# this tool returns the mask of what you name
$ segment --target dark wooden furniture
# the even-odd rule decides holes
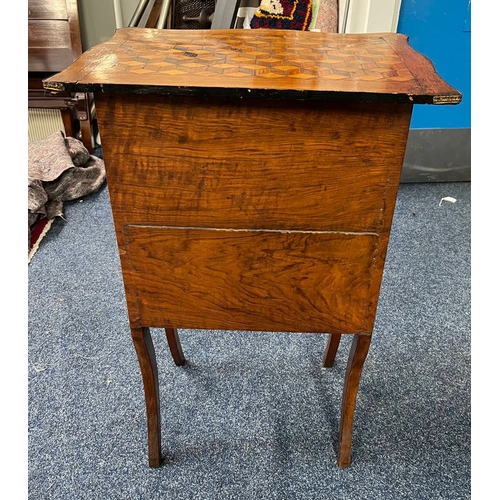
[[[110,41],[92,49],[68,69],[44,82],[45,87],[54,91],[94,91],[133,340],[142,372],[146,399],[150,466],[160,466],[160,416],[157,367],[149,327],[163,327],[176,365],[185,363],[176,328],[249,330],[328,333],[329,339],[322,364],[332,367],[341,335],[351,335],[352,343],[344,385],[338,456],[339,467],[349,466],[355,403],[362,367],[369,350],[413,104],[458,104],[462,96],[437,75],[430,61],[409,47],[406,36],[394,34],[350,35],[272,30],[161,30],[132,28],[118,30]]]
[[[66,134],[72,136],[78,136],[89,152],[93,152],[92,133],[92,107],[91,96],[82,92],[71,92],[61,93],[56,96],[47,95],[42,84],[43,79],[63,70],[72,64],[76,59],[82,55],[82,47],[77,0],[28,0],[28,108],[60,109]]]

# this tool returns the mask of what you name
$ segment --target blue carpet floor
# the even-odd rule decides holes
[[[107,187],[86,198],[65,204],[65,220],[56,220],[29,266],[28,483],[30,500],[59,499],[285,500],[298,499],[332,500],[469,499],[471,486],[470,251],[471,183],[404,184],[400,187],[373,339],[360,384],[354,423],[352,465],[347,470],[336,467],[336,452],[342,385],[350,338],[343,337],[335,365],[330,371],[320,367],[327,335],[179,330],[188,364],[180,369],[173,364],[162,330],[151,330],[157,353],[160,382],[164,465],[156,470],[147,466],[146,427],[142,382],[130,336]],[[445,196],[456,197],[456,204],[440,200]]]

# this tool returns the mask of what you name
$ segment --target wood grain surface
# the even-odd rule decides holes
[[[272,29],[244,30],[160,30],[144,28],[123,28],[117,30],[110,40],[87,51],[77,63],[62,73],[46,80],[47,89],[107,93],[141,93],[183,95],[209,95],[215,97],[248,97],[252,96],[299,100],[303,99],[395,102],[404,103],[459,103],[462,95],[438,76],[430,60],[409,47],[407,36],[392,33],[372,34],[344,34]]]
[[[66,0],[52,0],[48,2],[45,0],[28,0],[28,19],[49,19],[56,20],[54,19],[67,20],[68,18],[68,9]]]
[[[209,99],[127,95],[97,95],[99,123],[106,163],[111,197],[117,216],[131,224],[148,224],[232,228],[367,231],[389,231],[391,213],[385,211],[395,200],[411,114],[411,105],[343,103],[295,103],[276,101],[247,100],[213,101]]]
[[[57,0],[49,2],[38,0],[28,0],[28,72],[48,72],[55,73],[67,69],[82,53],[82,47],[77,0]]]
[[[377,235],[368,233],[363,234],[323,232],[259,231],[133,226],[126,226],[126,249],[123,255],[124,276],[136,301],[139,315],[144,324],[156,327],[174,327],[212,329],[230,329],[311,332],[332,332],[353,333],[362,330],[369,303],[378,297],[370,295],[370,286],[372,261],[377,250]]]

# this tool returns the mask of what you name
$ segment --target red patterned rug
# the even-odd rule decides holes
[[[38,249],[41,242],[44,237],[48,232],[55,218],[50,219],[44,218],[38,221],[34,226],[31,231],[31,235],[29,243],[28,260],[28,264]]]
[[[266,28],[279,29],[300,30],[304,31],[308,29],[311,20],[312,10],[312,0],[261,0],[259,8],[255,12],[250,24],[252,29]]]
[[[308,30],[315,31],[337,33],[339,29],[338,20],[339,11],[338,0],[311,0],[311,12]],[[264,18],[259,22],[258,18],[253,19],[255,13],[260,7],[260,11],[266,11],[266,7],[270,11],[274,10],[270,0],[264,0],[262,3],[261,0],[240,0],[235,25],[235,29],[251,29],[252,18],[254,22],[255,27],[268,27],[266,26],[256,26],[261,23],[264,24],[268,21]],[[275,2],[275,7],[279,8]]]

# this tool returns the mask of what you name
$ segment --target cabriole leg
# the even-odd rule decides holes
[[[142,375],[145,396],[148,434],[148,445],[149,467],[159,467],[161,460],[160,404],[157,366],[155,352],[150,333],[149,328],[138,327],[132,330],[132,338],[139,362]]]
[[[178,366],[183,366],[185,363],[185,358],[182,349],[180,341],[178,336],[178,332],[176,328],[165,328],[167,340],[171,353],[174,363]]]
[[[339,345],[341,337],[341,334],[329,334],[328,343],[324,354],[323,361],[323,367],[327,368],[331,368],[333,365]]]
[[[354,334],[352,344],[347,365],[344,385],[340,424],[338,458],[338,466],[344,469],[350,465],[350,461],[354,413],[359,382],[364,364],[369,348],[371,339],[371,335],[364,335]]]

